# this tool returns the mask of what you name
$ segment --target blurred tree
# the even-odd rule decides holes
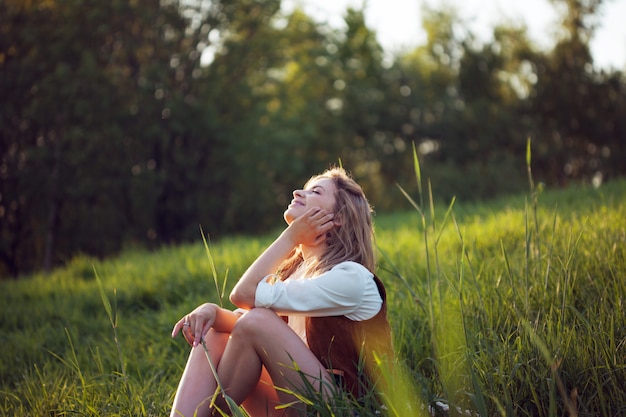
[[[98,68],[106,66],[106,59],[98,48],[102,45],[104,34],[99,24],[101,16],[90,8],[80,9],[84,2],[3,2],[1,30],[10,36],[3,37],[1,94],[4,103],[1,114],[3,220],[2,225],[2,249],[4,263],[11,273],[33,264],[51,267],[57,247],[74,246],[59,235],[60,228],[78,218],[98,216],[98,209],[116,205],[115,185],[109,181],[99,181],[90,174],[99,169],[102,178],[116,178],[120,165],[109,164],[102,158],[93,159],[93,155],[103,150],[99,144],[107,143],[110,155],[114,157],[121,144],[117,127],[109,124],[114,111],[120,106],[113,83]],[[95,239],[88,229],[78,238],[84,242]],[[81,224],[86,228],[97,223],[92,220]],[[76,207],[77,199],[85,204],[81,207]]]
[[[135,235],[142,225],[141,218],[149,218],[155,209],[135,194],[137,182],[149,182],[143,189],[167,195],[174,177],[163,176],[161,156],[173,157],[170,141],[191,136],[205,125],[180,118],[176,129],[165,135],[161,129],[172,113],[204,120],[194,102],[189,83],[199,66],[199,56],[193,44],[205,29],[202,25],[191,26],[174,1],[161,7],[158,2],[147,0],[130,3],[121,0],[102,3],[88,0],[59,1],[5,2],[1,5],[0,29],[10,36],[2,37],[0,94],[5,104],[0,112],[2,152],[1,229],[3,265],[10,274],[40,266],[47,268],[78,250],[97,255],[108,254],[118,249],[127,237]],[[144,167],[158,174],[131,183],[129,176],[141,173]],[[174,104],[174,109],[162,104],[165,99]],[[149,147],[162,154],[145,154]]]
[[[561,36],[553,51],[537,63],[538,82],[532,98],[533,110],[539,125],[536,134],[540,156],[536,159],[539,171],[552,183],[565,184],[572,180],[601,181],[603,177],[616,174],[624,157],[623,145],[625,138],[623,121],[626,115],[622,101],[616,98],[624,95],[624,78],[617,74],[608,74],[594,70],[589,44],[597,25],[596,20],[603,0],[553,0],[554,5],[563,11]]]
[[[546,182],[563,183],[570,179],[601,180],[624,173],[626,123],[625,80],[621,73],[596,72],[588,50],[601,0],[553,0],[564,11],[561,36],[555,49],[546,53],[534,50],[523,27],[498,26],[491,41],[479,44],[453,9],[423,8],[427,44],[393,57],[384,54],[374,32],[367,27],[362,10],[347,9],[344,32],[314,21],[300,10],[283,16],[279,0],[243,0],[187,1],[6,0],[0,3],[0,215],[0,274],[13,274],[59,263],[80,251],[95,255],[108,255],[131,243],[155,245],[198,239],[198,224],[211,233],[267,231],[281,220],[276,214],[289,202],[292,189],[301,185],[309,176],[340,160],[357,177],[378,209],[406,207],[405,198],[391,186],[398,183],[411,191],[415,185],[411,147],[414,142],[421,157],[424,177],[431,178],[437,195],[447,200],[455,195],[466,200],[519,190],[524,182],[523,147],[528,136],[534,139],[534,173]]]
[[[164,96],[164,107],[171,110],[171,115],[155,135],[160,134],[168,147],[160,146],[156,154],[156,171],[165,181],[155,202],[155,215],[156,237],[159,241],[179,242],[199,237],[199,223],[207,232],[253,230],[267,224],[262,212],[266,206],[263,201],[251,205],[246,190],[265,189],[264,173],[246,164],[250,157],[265,157],[254,150],[259,136],[257,130],[260,108],[264,107],[265,97],[256,90],[264,84],[265,74],[276,59],[275,49],[271,45],[278,33],[270,24],[278,9],[279,1],[235,1],[222,3],[207,16],[218,16],[215,23],[207,24],[205,18],[199,18],[203,23],[197,36],[188,27],[182,40],[187,44],[177,45],[176,65],[182,65],[188,50],[196,51],[199,46],[212,55],[207,66],[201,68],[194,64],[177,70],[176,79],[162,85],[171,86]],[[208,46],[203,38],[213,42]],[[179,111],[174,118],[175,107]],[[187,75],[178,75],[181,70]]]
[[[536,75],[532,71],[531,61],[535,54],[527,37],[525,28],[495,27],[493,40],[478,46],[469,35],[463,42],[464,53],[460,61],[459,76],[459,92],[463,106],[450,115],[455,119],[450,122],[457,126],[457,143],[450,143],[457,151],[457,166],[464,170],[464,190],[459,194],[468,198],[490,198],[503,193],[517,193],[526,189],[526,174],[523,157],[528,133],[533,126],[528,115],[526,100],[535,80]]]
[[[427,43],[397,59],[392,70],[394,75],[397,113],[401,118],[397,119],[397,135],[416,145],[422,164],[424,178],[430,178],[436,185],[437,195],[447,199],[464,189],[458,182],[468,179],[461,172],[459,161],[464,160],[465,148],[459,123],[459,115],[466,107],[459,90],[459,69],[463,51],[464,26],[453,9],[436,10],[425,6],[422,10],[423,19],[422,24],[427,35]],[[402,167],[403,176],[399,178],[401,186],[410,191],[416,188],[412,157],[409,151],[403,160],[396,160],[395,167]]]
[[[328,61],[325,40],[316,24],[298,10],[288,17],[278,14],[278,2],[250,2],[250,10],[240,7],[233,9],[236,18],[223,40],[223,45],[208,68],[207,85],[214,86],[211,91],[206,91],[205,100],[214,106],[225,129],[220,132],[220,138],[226,145],[218,150],[222,163],[229,174],[223,183],[224,203],[220,224],[211,224],[211,230],[221,230],[254,232],[265,231],[283,220],[278,216],[290,199],[292,188],[301,186],[305,178],[320,169],[320,160],[334,159],[332,135],[327,132],[327,126],[333,124],[331,115],[324,107],[330,88],[327,71],[323,63]]]
[[[390,155],[394,154],[399,149],[404,151],[404,144],[394,143],[395,135],[389,125],[388,112],[390,86],[385,77],[384,57],[382,49],[376,38],[376,34],[366,26],[363,10],[348,9],[345,14],[346,32],[337,42],[337,73],[333,85],[336,90],[336,101],[329,103],[341,121],[342,132],[341,157],[344,164],[351,169],[358,180],[364,184],[365,191],[378,208],[386,205],[383,196],[385,190],[382,167],[388,165]]]

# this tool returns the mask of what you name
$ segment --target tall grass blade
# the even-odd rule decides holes
[[[120,339],[119,338],[117,327],[117,304],[113,309],[109,300],[106,294],[101,280],[95,268],[94,267],[94,272],[103,304],[111,324],[118,357],[117,357],[120,369],[120,373],[124,382],[128,399],[130,400],[132,393],[126,370],[126,363],[124,357]],[[114,300],[117,300],[116,294],[116,290],[114,290]]]
[[[218,294],[219,302],[220,306],[223,307],[223,300],[225,292],[226,284],[227,280],[227,276],[225,277],[221,291],[219,286],[217,272],[215,265],[214,259],[211,252],[207,239],[201,225],[200,230],[202,237],[203,243],[207,257],[209,261],[217,294]]]
[[[470,269],[471,275],[476,292],[476,293],[479,298],[481,306],[484,306],[482,295],[476,277],[476,275],[473,264],[466,246],[465,240],[461,231],[458,223],[453,213],[451,213],[453,223],[461,244],[462,248],[462,257],[464,257]],[[449,210],[451,211],[455,199],[453,199]]]
[[[544,277],[544,294],[546,294],[548,288],[548,284],[550,275],[553,256],[554,242],[556,234],[556,229],[557,221],[558,217],[556,207],[555,208],[554,215],[553,217],[551,233],[547,256],[545,276]]]
[[[510,264],[509,258],[506,249],[505,249],[503,241],[501,240],[500,242],[501,250],[505,263],[506,271],[509,278],[510,286],[511,290],[514,290],[515,286],[514,285],[514,279],[512,270]]]
[[[416,293],[413,289],[411,285],[408,281],[400,271],[398,267],[394,264],[387,254],[382,248],[378,247],[378,251],[383,257],[386,261],[386,265],[390,265],[387,267],[383,267],[384,270],[392,274],[392,276],[398,278],[403,285],[404,285],[411,295],[414,300],[419,299]]]
[[[530,187],[531,193],[534,193],[534,183],[532,175],[531,160],[531,138],[529,137],[527,138],[526,155],[526,162],[528,178]]]
[[[416,149],[415,142],[413,142],[412,147],[413,153],[413,157],[414,169],[416,177],[419,195],[422,196],[422,188],[421,169],[419,160]],[[422,205],[424,204],[419,204]]]
[[[423,216],[423,213],[421,209],[419,204],[398,184],[396,184],[399,189],[403,195],[415,209],[419,214]]]
[[[102,282],[95,268],[93,270],[95,275],[98,286],[100,296],[106,313],[112,326],[115,328],[117,324],[117,319],[114,315],[112,307],[110,302],[105,292],[103,287]]]
[[[450,217],[454,217],[453,214],[453,209],[456,201],[456,197],[453,197],[446,211],[440,228],[435,240],[435,245],[437,245],[438,244],[445,229],[445,225]]]
[[[204,339],[202,339],[201,344],[204,350],[205,354],[212,373],[215,379],[217,384],[217,388],[212,398],[211,397],[210,407],[214,407],[217,412],[224,417],[230,416],[241,417],[247,417],[236,403],[223,391],[221,382],[217,372],[217,370],[209,354],[209,351],[207,347]],[[229,407],[231,414],[227,414],[222,410],[215,406],[215,402],[217,395],[222,395],[226,402]]]
[[[555,396],[555,388],[558,390],[562,400],[568,412],[569,417],[577,417],[578,411],[572,400],[568,394],[559,374],[558,371],[561,361],[554,358],[547,346],[532,328],[532,327],[527,320],[522,321],[523,326],[530,338],[532,343],[536,346],[546,362],[550,367],[553,378],[552,380],[551,391],[554,391],[550,399],[550,415],[555,415],[556,411]]]
[[[525,293],[524,306],[526,314],[528,314],[529,310],[529,294],[530,278],[531,270],[530,272],[531,264],[530,260],[531,254],[531,234],[529,225],[528,210],[528,203],[525,204],[524,223],[525,242],[524,263],[524,289]]]

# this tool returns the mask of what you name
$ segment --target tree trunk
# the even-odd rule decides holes
[[[60,219],[59,214],[59,209],[61,202],[59,195],[59,177],[61,153],[60,144],[57,142],[55,152],[53,169],[51,175],[51,180],[50,193],[51,199],[48,220],[46,229],[45,244],[43,262],[43,268],[45,273],[49,273],[53,266],[54,261],[55,243],[57,233]]]

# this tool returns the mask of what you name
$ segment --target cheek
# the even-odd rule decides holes
[[[325,208],[327,210],[330,212],[335,212],[336,210],[336,203],[333,199],[332,201],[326,201]]]
[[[330,212],[333,212],[335,207],[335,203],[334,199],[326,197],[316,197],[318,198],[313,198],[308,200],[307,202],[307,206],[314,207],[312,206],[319,207]]]

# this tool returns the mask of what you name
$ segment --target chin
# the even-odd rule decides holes
[[[304,212],[303,207],[299,206],[289,206],[285,211],[283,217],[287,224],[291,224],[294,220],[301,216]]]
[[[283,217],[285,221],[288,225],[296,218],[293,214],[292,212],[291,214],[288,208],[284,213]]]

